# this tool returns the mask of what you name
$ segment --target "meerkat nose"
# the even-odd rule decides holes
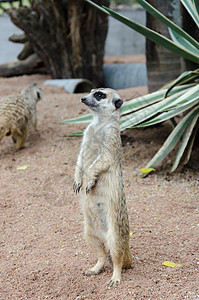
[[[86,101],[86,97],[82,97],[81,100],[83,103]]]

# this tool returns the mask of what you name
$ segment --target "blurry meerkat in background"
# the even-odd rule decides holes
[[[42,93],[40,88],[36,84],[32,84],[22,90],[20,94],[14,95],[10,95],[0,99],[0,142],[3,137],[11,135],[13,140],[16,144],[17,149],[23,148],[26,141],[27,133],[27,129],[29,125],[33,125],[36,130],[37,124],[37,119],[36,106],[37,102],[41,99]]]

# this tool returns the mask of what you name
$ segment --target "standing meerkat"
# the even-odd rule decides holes
[[[3,137],[11,135],[13,140],[16,144],[17,149],[23,148],[26,140],[27,134],[27,129],[30,124],[36,129],[37,125],[37,121],[36,106],[37,102],[41,99],[41,94],[42,96],[41,90],[35,83],[23,89],[20,94],[7,96],[1,99],[0,100],[0,142]]]
[[[121,144],[120,131],[120,108],[123,103],[123,101],[119,95],[115,90],[107,88],[91,89],[91,93],[85,97],[80,99],[91,111],[93,115],[93,120],[85,130],[75,172],[74,192],[81,192],[81,204],[84,216],[84,230],[85,238],[98,260],[95,266],[85,271],[85,275],[92,275],[100,273],[106,261],[109,251],[113,264],[113,274],[111,279],[108,283],[111,287],[120,284],[122,267],[127,268],[131,268],[131,256],[129,246],[129,223],[122,176],[120,153]]]

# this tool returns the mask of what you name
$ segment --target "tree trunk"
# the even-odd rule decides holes
[[[34,0],[31,8],[25,7],[21,7],[17,9],[11,8],[8,13],[13,23],[24,31],[35,52],[44,63],[52,78],[85,78],[93,82],[97,86],[102,84],[102,68],[104,52],[104,46],[108,24],[108,19],[106,15],[87,3],[83,0]],[[95,1],[108,6],[110,0]]]
[[[197,26],[190,15],[187,11],[185,7],[182,4],[181,6],[182,24],[183,29],[195,39],[199,42],[199,31]],[[198,64],[184,58],[181,59],[182,65],[182,72],[189,70],[193,70],[198,68],[199,67]]]
[[[147,71],[148,77],[148,83],[149,91],[152,92],[160,88],[165,84],[179,76],[180,72],[181,72],[180,57],[166,49],[147,39],[146,42]],[[159,0],[148,0],[148,2],[156,8],[162,13],[177,24],[179,24],[180,20],[180,9],[178,0],[169,0],[165,1]],[[149,14],[147,12],[147,27],[152,29],[165,36],[170,38],[169,32],[167,26],[162,23]]]

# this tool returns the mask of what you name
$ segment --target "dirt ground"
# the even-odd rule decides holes
[[[170,123],[142,130],[129,130],[122,133],[122,165],[130,223],[130,244],[133,260],[133,268],[122,273],[122,285],[116,288],[110,288],[106,286],[112,272],[112,265],[108,261],[102,274],[91,277],[82,276],[84,271],[97,260],[87,246],[83,236],[83,217],[80,209],[78,197],[72,191],[74,169],[82,137],[68,137],[69,134],[80,131],[86,125],[63,125],[58,122],[88,112],[80,101],[81,94],[68,95],[62,88],[43,86],[43,100],[38,103],[38,130],[29,129],[28,138],[29,146],[17,152],[10,137],[4,138],[0,144],[0,299],[107,299],[199,299],[198,284],[199,259],[198,242],[199,221],[198,216],[199,184],[198,148],[195,148],[190,166],[179,170],[172,175],[168,173],[174,154],[173,152],[157,170],[157,172],[144,179],[138,178],[139,169],[144,167],[160,147],[171,130]],[[30,82],[36,81],[41,84],[48,77],[39,75],[5,79],[0,78],[0,97],[18,92]],[[147,93],[146,86],[118,91],[126,100]],[[165,260],[181,265],[174,268],[162,265]]]

